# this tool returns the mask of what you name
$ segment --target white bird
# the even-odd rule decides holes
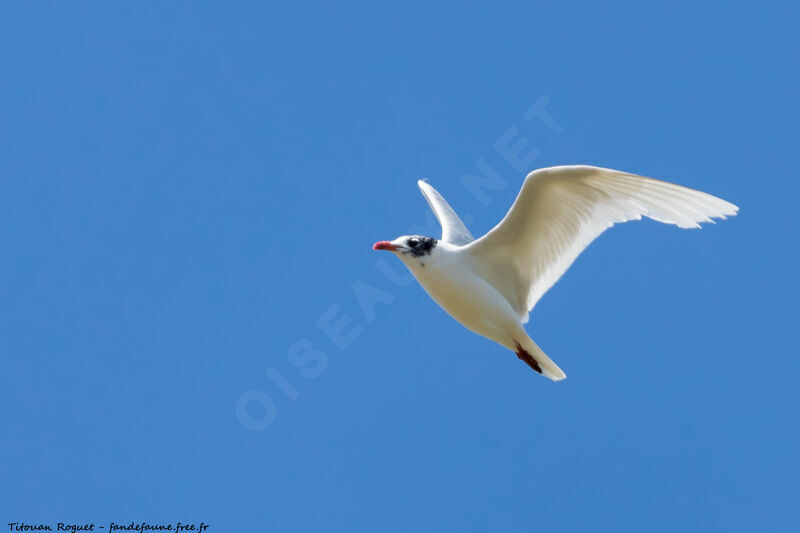
[[[738,207],[715,196],[667,182],[614,170],[590,166],[557,166],[533,171],[526,178],[512,207],[500,223],[477,241],[444,198],[428,183],[419,180],[418,185],[442,227],[442,239],[413,235],[375,243],[373,250],[389,250],[399,257],[434,301],[466,328],[511,350],[533,369],[556,382],[567,376],[527,334],[523,326],[528,320],[529,313],[542,296],[564,273],[582,251],[605,230],[615,224],[645,217],[683,228],[700,228],[700,223],[736,215]]]

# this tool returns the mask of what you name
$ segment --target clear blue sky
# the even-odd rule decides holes
[[[672,2],[657,9],[639,2],[416,5],[389,9],[368,4],[166,3],[109,6],[100,3],[16,2],[0,8],[0,346],[1,360],[0,522],[205,521],[218,531],[547,531],[789,531],[800,522],[797,312],[798,9],[792,2],[725,3]],[[426,224],[427,208],[415,182],[426,176],[481,235],[504,215],[524,177],[494,146],[509,131],[538,152],[529,167],[582,163],[623,169],[699,188],[741,205],[740,217],[693,232],[646,221],[617,227],[594,243],[537,306],[527,330],[570,376],[558,385],[541,378],[502,348],[461,328],[418,288],[392,276],[401,263],[370,246]],[[459,182],[484,162],[508,183],[506,190],[487,190],[482,202]],[[544,102],[558,128],[524,116],[535,102]]]

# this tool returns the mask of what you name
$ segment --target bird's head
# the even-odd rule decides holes
[[[384,250],[392,252],[403,260],[413,258],[421,260],[432,253],[438,243],[437,239],[425,236],[415,235],[407,235],[396,238],[392,241],[382,241],[376,242],[373,246],[373,250]]]

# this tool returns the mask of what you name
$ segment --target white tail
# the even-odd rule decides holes
[[[559,381],[565,379],[566,375],[541,349],[528,335],[518,347],[517,356],[524,361],[535,370],[545,376],[554,381]]]

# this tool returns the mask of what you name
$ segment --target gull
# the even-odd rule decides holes
[[[485,235],[476,240],[446,200],[427,182],[421,180],[417,183],[443,229],[440,239],[417,235],[404,235],[393,240],[376,242],[372,249],[391,251],[401,260],[432,299],[457,321],[468,329],[509,349],[534,370],[556,382],[567,376],[529,336],[523,327],[536,303],[565,272],[585,248],[604,231],[615,224],[646,217],[682,228],[699,228],[701,223],[736,215],[738,207],[712,195],[667,182],[615,170],[585,165],[544,167],[528,174],[516,199],[505,217]]]

